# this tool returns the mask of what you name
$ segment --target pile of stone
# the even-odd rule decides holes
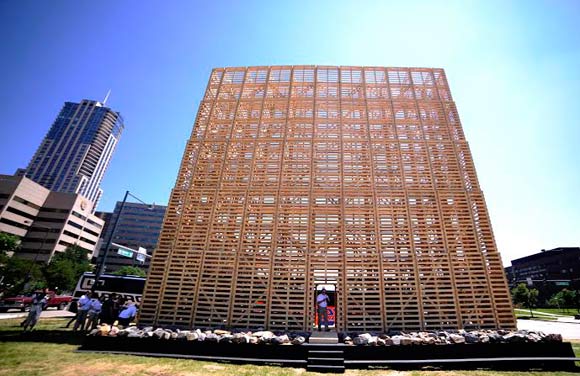
[[[515,343],[562,342],[562,338],[560,334],[545,334],[540,331],[531,331],[521,330],[517,331],[497,330],[480,330],[470,331],[461,330],[453,332],[443,331],[402,333],[390,336],[386,334],[377,334],[366,333],[350,336],[346,334],[341,335],[342,342],[348,345],[371,346],[426,345],[461,344],[486,343]]]
[[[89,335],[94,336],[122,337],[135,338],[150,338],[166,340],[175,340],[192,341],[212,343],[257,344],[288,345],[300,345],[306,342],[308,337],[308,333],[276,333],[269,331],[230,331],[217,329],[203,331],[199,329],[191,330],[169,329],[148,327],[142,328],[131,326],[125,328],[103,324],[90,332]]]

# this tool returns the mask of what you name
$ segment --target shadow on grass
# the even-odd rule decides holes
[[[85,333],[73,332],[69,330],[46,330],[41,329],[30,332],[23,332],[19,330],[0,331],[0,342],[32,342],[55,343],[59,344],[82,345],[86,335]]]

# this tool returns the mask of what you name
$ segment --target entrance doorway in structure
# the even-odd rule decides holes
[[[336,284],[316,284],[315,299],[315,307],[317,307],[316,301],[316,297],[321,293],[322,289],[325,289],[330,301],[329,300],[327,308],[328,320],[328,325],[329,329],[336,329],[336,319],[337,315],[336,308]],[[315,312],[316,312],[314,327],[317,328],[319,319],[318,315],[318,311],[316,308]]]

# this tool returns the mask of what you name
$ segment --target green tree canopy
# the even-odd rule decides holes
[[[561,309],[568,309],[573,308],[576,304],[577,297],[577,292],[572,290],[564,289],[557,293],[552,296],[549,301],[551,305],[556,306]]]
[[[9,234],[2,232],[0,232],[0,255],[4,255],[9,252],[13,252],[17,250],[20,244],[20,238],[14,235]]]
[[[46,286],[46,282],[40,265],[31,260],[23,259],[16,257],[7,258],[0,266],[0,290],[4,291],[7,296],[15,295],[21,293],[26,293],[37,288],[41,288]],[[25,286],[28,291],[25,291]]]
[[[2,232],[0,234],[0,291],[2,291],[8,296],[28,292],[33,289],[37,288],[41,288],[45,286],[45,280],[40,266],[31,260],[22,259],[17,257],[9,257],[8,253],[17,251],[20,246],[20,237]]]
[[[73,291],[80,276],[85,272],[93,270],[88,259],[86,250],[77,245],[74,245],[67,248],[64,252],[55,254],[49,264],[45,267],[44,272],[48,288],[57,291]]]
[[[534,317],[533,314],[532,308],[536,306],[539,293],[537,289],[528,289],[525,283],[521,283],[511,291],[514,304],[518,304],[526,308],[529,308],[531,317]]]
[[[111,274],[118,275],[132,275],[142,277],[146,277],[146,272],[142,269],[138,267],[132,266],[123,266],[118,270]]]

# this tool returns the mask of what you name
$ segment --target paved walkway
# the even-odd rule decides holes
[[[542,316],[546,316],[565,317],[573,317],[573,315],[567,314],[569,315],[563,314],[557,314],[539,311],[533,310],[532,311],[535,315]],[[531,312],[527,309],[522,309],[516,308],[513,310],[525,313],[528,313]]]
[[[562,322],[576,324],[580,324],[580,320],[576,320],[573,315],[556,314],[538,311],[532,310],[533,314],[539,317],[545,316],[557,318],[557,322]],[[515,311],[524,312],[529,313],[529,310],[525,309],[517,309],[516,307]]]
[[[47,309],[41,313],[41,318],[50,318],[67,317],[71,317],[75,316],[75,314],[66,310]],[[6,313],[0,313],[0,319],[11,319],[25,317],[29,314],[26,312],[13,311]]]
[[[517,320],[517,325],[518,329],[529,330],[541,331],[545,333],[552,333],[561,334],[564,339],[571,340],[580,340],[580,325],[577,323],[554,321],[525,320],[524,320]]]

